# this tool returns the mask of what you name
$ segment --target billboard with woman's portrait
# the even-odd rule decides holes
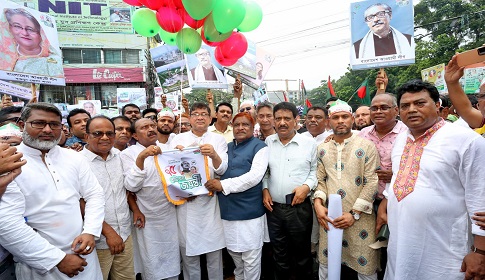
[[[59,47],[58,38],[55,19],[50,15],[27,8],[9,1],[0,1],[0,80],[18,81],[42,84],[55,85],[65,85],[64,71],[62,65],[62,54]]]

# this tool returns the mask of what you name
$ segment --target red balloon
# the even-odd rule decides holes
[[[201,37],[203,42],[208,45],[212,47],[216,47],[222,42],[214,42],[208,41],[204,35],[204,27],[202,27],[201,30]]]
[[[162,8],[163,0],[139,0],[144,6],[152,10],[158,10],[161,6]]]
[[[184,26],[184,22],[182,18],[176,8],[162,7],[157,11],[156,16],[158,22],[161,28],[168,32],[172,33],[176,33],[180,31],[183,27]]]
[[[246,52],[248,48],[248,43],[245,37],[242,33],[238,32],[233,32],[233,33],[229,38],[222,42],[221,43],[218,47],[223,55],[227,58],[232,59],[238,59],[242,57]]]
[[[130,5],[135,6],[140,6],[144,5],[137,0],[124,0],[122,1]]]
[[[214,53],[215,58],[217,62],[223,66],[231,66],[235,64],[238,60],[238,59],[229,58],[225,57],[221,50],[219,46],[215,48]]]
[[[182,1],[183,0],[170,0],[172,1],[172,5],[178,8],[179,9],[184,9],[184,7]]]
[[[201,20],[196,20],[191,17],[186,11],[187,10],[183,9],[183,17],[184,21],[186,24],[194,29],[198,29],[204,25],[204,22],[205,18]]]

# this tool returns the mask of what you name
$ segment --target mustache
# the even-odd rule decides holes
[[[372,27],[376,27],[374,26],[385,24],[381,21],[379,20],[373,24]]]
[[[147,136],[157,135],[156,134],[156,132],[151,131],[149,132],[148,132]]]

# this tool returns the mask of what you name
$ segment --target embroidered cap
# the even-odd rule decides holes
[[[157,116],[157,120],[163,117],[169,117],[173,119],[171,120],[175,120],[175,116],[171,109],[167,108],[162,109],[160,112],[159,112]]]
[[[346,112],[350,114],[352,114],[352,108],[345,102],[339,99],[338,99],[330,106],[328,110],[329,116],[330,116],[335,113],[342,112]]]

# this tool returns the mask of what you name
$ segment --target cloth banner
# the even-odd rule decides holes
[[[163,151],[162,155],[154,156],[155,164],[161,179],[165,195],[170,202],[176,205],[180,205],[186,202],[186,198],[194,196],[203,195],[207,194],[212,195],[212,193],[207,190],[204,185],[210,178],[209,167],[207,157],[202,155],[199,146],[192,148],[187,148],[183,150],[173,150]]]

